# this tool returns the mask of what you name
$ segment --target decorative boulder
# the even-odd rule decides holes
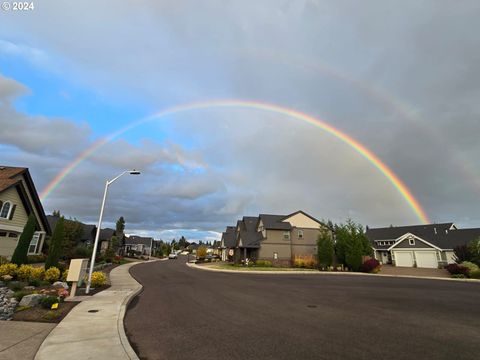
[[[63,288],[68,290],[69,288],[68,284],[65,282],[58,281],[54,283],[53,282],[53,287],[58,288],[62,287]]]
[[[25,306],[32,307],[38,305],[40,301],[40,299],[46,296],[42,294],[32,294],[28,295],[25,295],[21,300],[19,304],[19,306]]]

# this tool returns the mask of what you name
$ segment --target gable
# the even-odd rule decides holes
[[[293,227],[302,228],[313,228],[318,229],[322,224],[318,221],[314,219],[306,214],[302,212],[298,212],[296,213],[291,215],[283,219],[282,222],[286,222],[290,223]]]
[[[425,240],[413,234],[407,233],[398,239],[398,241],[387,250],[396,249],[404,249],[409,248],[413,249],[418,248],[430,248],[434,249],[441,250],[441,249]],[[410,244],[409,240],[413,238],[413,244]]]

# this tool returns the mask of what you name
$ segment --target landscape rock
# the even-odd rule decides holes
[[[4,287],[0,287],[0,320],[11,320],[12,317],[15,309],[18,304],[17,300],[13,297],[14,292],[9,289],[10,288]]]
[[[26,286],[22,289],[26,291],[31,291],[35,290],[35,287],[33,286]]]
[[[27,306],[32,307],[38,305],[41,299],[45,297],[45,295],[41,294],[32,294],[28,295],[25,295],[22,299],[19,304],[19,306]]]
[[[69,288],[68,284],[65,282],[58,281],[53,284],[53,287],[58,288],[63,287],[63,288],[68,290]]]

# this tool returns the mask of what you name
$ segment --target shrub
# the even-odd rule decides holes
[[[39,287],[41,284],[41,280],[33,278],[31,278],[28,283],[29,286]]]
[[[376,273],[379,271],[380,271],[381,266],[378,260],[372,258],[368,260],[367,260],[361,265],[360,270],[360,271],[368,273]]]
[[[97,271],[92,273],[91,284],[92,287],[96,287],[105,285],[107,281],[107,277],[106,276],[103,272],[99,271]]]
[[[34,213],[30,214],[17,243],[16,247],[12,256],[11,262],[19,265],[27,263],[27,255],[29,246],[33,236],[35,232],[35,227],[36,221]]]
[[[60,271],[58,268],[54,267],[50,267],[49,269],[45,271],[45,275],[44,276],[45,280],[50,282],[52,283],[56,281],[60,278]]]
[[[52,267],[58,267],[58,263],[60,256],[60,254],[64,237],[64,218],[60,217],[56,225],[50,242],[49,251],[45,264],[45,269],[48,269]]]
[[[469,269],[466,267],[453,263],[455,264],[450,264],[445,267],[445,268],[450,274],[455,275],[463,275],[464,277],[468,276]]]
[[[43,308],[47,309],[51,309],[51,306],[54,304],[59,302],[58,298],[54,296],[47,296],[41,299],[40,300],[40,304]]]
[[[256,266],[263,267],[270,267],[272,266],[272,262],[267,260],[257,260],[255,264]]]
[[[470,278],[476,279],[480,279],[480,270],[473,270],[475,271],[470,271]]]
[[[463,274],[454,274],[450,277],[455,278],[465,278],[467,277]]]
[[[196,253],[196,257],[200,259],[203,258],[205,258],[207,253],[207,247],[203,245],[199,246]]]
[[[14,293],[13,296],[18,302],[20,302],[22,298],[26,295],[28,295],[32,293],[29,291],[19,290]]]
[[[31,274],[31,279],[34,279],[39,281],[43,280],[45,273],[45,269],[42,267],[34,267]]]
[[[72,257],[75,258],[90,258],[92,254],[92,248],[84,245],[78,245],[73,249],[72,253]]]
[[[16,275],[17,265],[12,263],[8,263],[6,264],[0,265],[0,276],[9,275],[13,277]]]
[[[27,258],[27,263],[31,264],[36,263],[41,263],[45,262],[46,258],[46,255],[42,254],[38,255],[28,255]]]
[[[23,290],[23,289],[27,284],[28,283],[16,281],[11,281],[7,286],[13,291],[18,291]]]
[[[32,276],[32,273],[34,268],[30,265],[22,265],[17,269],[16,274],[17,272],[17,278],[20,280],[25,281],[29,280]]]
[[[479,266],[474,263],[467,261],[465,261],[460,264],[460,265],[467,268],[469,271],[469,275],[472,271],[476,271],[480,270]]]
[[[68,269],[66,269],[63,273],[61,279],[64,283],[65,281],[66,283],[68,274]]]
[[[6,264],[10,262],[5,256],[0,256],[0,265]]]

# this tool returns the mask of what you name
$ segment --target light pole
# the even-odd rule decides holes
[[[99,217],[98,225],[95,238],[93,251],[91,259],[86,290],[86,294],[88,294],[90,290],[91,285],[91,281],[95,260],[97,250],[98,242],[100,234],[103,215],[107,194],[109,185],[125,174],[128,173],[132,175],[138,175],[141,173],[135,170],[128,170],[123,172],[114,178],[106,181],[104,193]]]

